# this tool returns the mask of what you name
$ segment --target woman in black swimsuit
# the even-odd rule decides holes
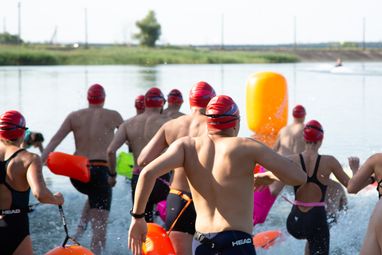
[[[42,174],[42,166],[40,158],[36,154],[30,153],[20,148],[26,130],[24,117],[18,111],[8,111],[0,116],[0,255],[28,255],[33,254],[29,228],[28,214],[29,210],[29,197],[30,189],[40,203],[47,203],[51,204],[62,205],[64,201],[62,194],[58,193],[53,195],[46,186]]]
[[[335,157],[328,155],[320,155],[318,151],[322,143],[324,132],[321,125],[318,121],[312,120],[307,123],[304,128],[304,139],[306,143],[305,150],[300,154],[292,155],[290,158],[297,163],[301,164],[302,168],[307,174],[308,178],[306,183],[300,186],[294,186],[295,196],[295,200],[291,211],[287,220],[287,229],[290,234],[298,239],[307,239],[308,243],[305,250],[305,254],[329,254],[329,244],[330,238],[325,207],[325,198],[328,181],[331,173],[345,186],[348,184],[349,178],[343,170],[341,165]]]

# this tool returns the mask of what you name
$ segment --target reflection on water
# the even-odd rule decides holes
[[[152,67],[124,66],[64,66],[42,67],[0,67],[0,112],[10,109],[21,110],[26,117],[28,126],[33,130],[41,131],[48,142],[64,119],[70,112],[87,106],[86,93],[88,86],[93,83],[103,84],[107,94],[105,107],[119,111],[125,120],[135,114],[134,103],[135,96],[144,93],[150,86],[158,86],[166,95],[172,88],[178,88],[186,99],[189,90],[194,83],[204,80],[212,84],[218,94],[223,93],[230,95],[237,103],[243,116],[245,116],[245,82],[251,73],[262,71],[273,71],[283,74],[289,83],[289,96],[290,110],[296,103],[306,106],[308,119],[317,119],[322,123],[325,130],[325,139],[320,153],[335,155],[346,168],[349,155],[358,155],[363,162],[369,155],[382,149],[379,139],[382,126],[382,119],[377,117],[381,115],[382,103],[380,96],[382,92],[382,63],[346,63],[347,72],[331,72],[332,64],[298,63],[300,64],[232,65],[167,65]],[[369,216],[377,200],[377,196],[373,189],[356,196],[349,196],[349,209],[340,219],[338,225],[331,229],[331,254],[357,254],[365,233]],[[108,233],[107,254],[127,254],[127,233],[131,217],[127,214],[131,207],[130,184],[125,182],[123,178],[118,178],[118,183],[114,190]],[[36,254],[42,254],[63,242],[64,233],[58,209],[53,206],[41,205],[30,215],[32,238]],[[279,198],[266,223],[255,228],[254,232],[272,229],[280,229],[285,233],[283,241],[267,251],[258,251],[259,254],[302,254],[305,243],[291,238],[285,230],[285,220],[290,210],[290,205]],[[44,167],[44,173],[47,183],[52,190],[62,192],[66,200],[64,208],[70,232],[74,233],[86,197],[73,189],[67,178],[53,175]],[[56,150],[71,153],[74,149],[73,138],[70,134]],[[251,131],[247,129],[246,118],[241,118],[242,122],[240,136],[251,136]],[[89,228],[81,242],[85,246],[89,247],[91,233]],[[188,113],[189,107],[186,100],[180,111]]]

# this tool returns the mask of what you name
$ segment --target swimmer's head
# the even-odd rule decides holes
[[[306,112],[304,106],[300,105],[296,105],[293,109],[293,117],[296,118],[304,118],[306,116]]]
[[[194,85],[190,91],[189,96],[190,107],[198,107],[205,108],[209,102],[216,94],[214,90],[211,85],[210,86],[207,82],[201,81]]]
[[[316,143],[323,140],[324,134],[324,132],[322,126],[319,122],[315,120],[311,120],[305,124],[303,135],[304,135],[304,140],[307,142],[312,143]]]
[[[144,99],[145,99],[144,95],[138,95],[135,99],[135,107],[137,111],[142,112],[144,111],[145,107]]]
[[[238,107],[231,97],[224,95],[220,95],[212,98],[208,104],[206,108],[207,126],[209,130],[222,130],[236,127],[236,126],[240,120],[240,113]]]
[[[87,98],[90,105],[91,104],[96,105],[104,103],[106,94],[104,88],[99,84],[93,84],[88,90],[87,94]]]
[[[155,87],[153,87],[148,90],[145,95],[145,107],[150,108],[162,108],[165,102],[165,99],[160,89]]]
[[[183,97],[181,92],[177,89],[172,89],[174,90],[171,90],[167,97],[168,104],[171,105],[182,105],[183,101]]]
[[[6,140],[11,141],[15,141],[25,135],[25,131],[29,128],[26,128],[26,124],[25,119],[21,113],[17,111],[13,110],[11,110],[4,113],[0,116],[0,138]]]

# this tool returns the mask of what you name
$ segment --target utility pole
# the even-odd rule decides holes
[[[298,49],[297,48],[297,21],[296,16],[294,16],[293,23],[293,28],[294,26],[293,30],[294,32],[293,31],[294,43],[294,50]]]
[[[366,33],[366,19],[367,18],[363,17],[363,39],[362,48],[364,52],[366,48],[366,41],[365,43]]]
[[[18,5],[18,43],[21,44],[21,3],[19,0]]]
[[[84,15],[85,13],[85,49],[88,49],[88,19],[87,12],[87,8],[85,8],[84,13],[85,11]]]
[[[225,49],[224,48],[224,14],[222,14],[221,17],[221,50]]]

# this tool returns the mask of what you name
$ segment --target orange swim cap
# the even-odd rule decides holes
[[[305,108],[301,105],[296,105],[293,109],[293,117],[296,118],[301,118],[305,117],[306,113]]]
[[[319,122],[315,120],[310,120],[312,121],[307,122],[304,128],[304,137],[305,141],[314,143],[322,140],[324,136],[324,132],[322,127],[320,123]]]
[[[140,95],[136,97],[135,100],[135,108],[138,110],[144,110],[145,108],[144,97],[145,99],[144,95]]]
[[[155,87],[153,87],[148,90],[145,95],[145,106],[149,108],[159,108],[163,107],[164,103],[165,103],[165,99],[160,89]]]
[[[214,90],[211,85],[210,86],[207,82],[201,81],[194,85],[190,91],[189,95],[189,99],[190,105],[192,108],[193,106],[198,107],[205,108],[209,102],[216,94]]]
[[[13,110],[9,110],[11,111],[7,111],[0,116],[0,138],[7,140],[15,140],[19,138],[24,136],[25,132],[28,128],[26,128],[26,123],[25,119],[21,113],[17,111]]]
[[[89,103],[97,105],[97,104],[101,104],[104,102],[105,98],[106,95],[103,87],[99,84],[94,84],[88,89],[87,98]]]
[[[231,128],[236,126],[237,123],[240,119],[240,113],[238,107],[231,97],[224,95],[220,95],[212,98],[208,104],[206,110],[206,116],[208,117],[207,122],[208,129],[222,130]]]
[[[177,105],[181,105],[183,103],[183,99],[182,94],[178,89],[174,89],[172,90],[171,90],[167,97],[168,103],[170,104]]]

